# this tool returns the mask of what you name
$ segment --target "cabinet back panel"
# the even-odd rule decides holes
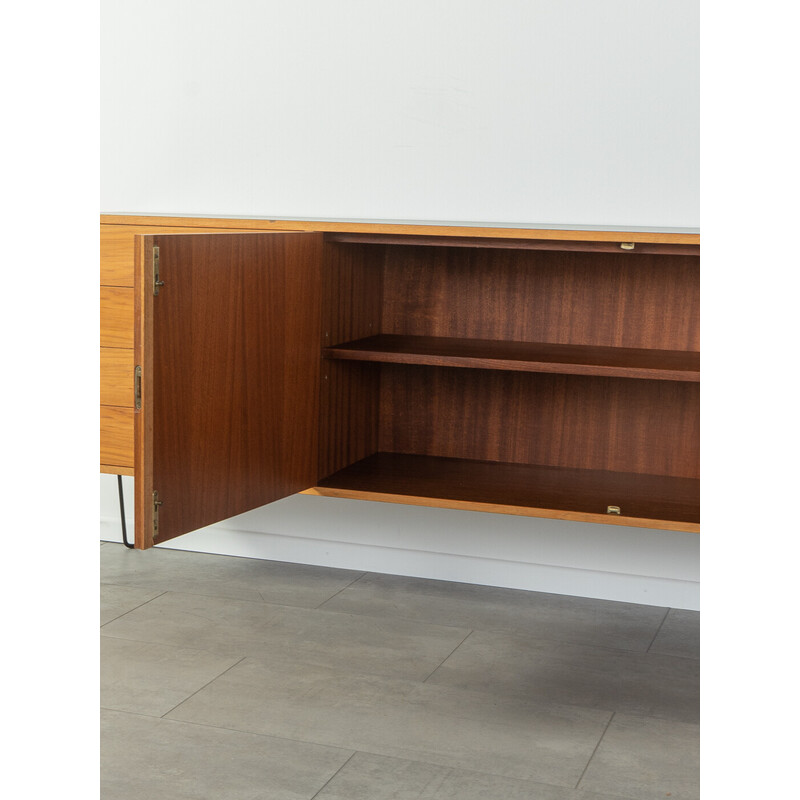
[[[505,372],[434,367],[382,365],[379,440],[380,451],[587,469],[598,469],[692,478],[699,477],[699,385],[680,382]]]
[[[587,253],[428,247],[387,246],[384,272],[382,333],[433,336],[699,351],[699,258],[692,256]]]

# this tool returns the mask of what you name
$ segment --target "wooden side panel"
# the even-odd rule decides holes
[[[331,244],[326,244],[324,248],[323,287],[323,346],[330,346],[371,335],[378,332],[381,326],[381,310],[383,286],[383,268],[385,251],[384,247]]]
[[[111,348],[100,348],[100,404],[133,408],[134,402],[133,388],[134,376],[134,353],[133,349]]]
[[[380,451],[502,462],[699,478],[699,384],[693,383],[456,369],[448,368],[383,365],[381,378]]]
[[[132,289],[100,286],[100,347],[121,348],[131,349],[134,345],[134,293]]]
[[[699,259],[692,256],[672,256],[550,252],[456,248],[388,246],[384,284],[384,307],[382,333],[601,346],[699,351]]]
[[[100,458],[101,464],[112,468],[121,467],[129,469],[133,468],[134,462],[134,413],[132,408],[127,408],[107,406],[100,406]],[[126,474],[119,470],[113,469],[119,474]]]
[[[318,234],[290,233],[142,237],[142,292],[137,291],[143,321],[137,343],[137,359],[146,358],[149,345],[152,368],[143,375],[143,412],[137,415],[137,449],[142,445],[142,473],[137,459],[137,509],[146,512],[137,521],[137,547],[151,543],[144,525],[152,519],[152,490],[157,491],[160,500],[157,543],[235,515],[312,486],[317,480],[322,239]],[[162,287],[155,298],[147,287],[148,249],[159,246]]]
[[[361,364],[344,364],[327,359],[322,362],[319,475],[324,476],[377,451],[379,371]],[[324,251],[322,345],[337,344],[370,335],[380,329],[381,319],[383,248],[370,246],[326,244]]]
[[[142,368],[140,407],[134,411],[134,466],[135,472],[134,495],[135,547],[142,550],[154,545],[153,464],[153,377],[154,373],[153,320],[153,257],[154,237],[149,235],[137,235],[134,239],[135,284],[134,289],[134,362]]]
[[[319,477],[324,477],[377,451],[378,447],[379,384],[380,372],[374,366],[325,360],[322,366],[323,374],[321,403]]]

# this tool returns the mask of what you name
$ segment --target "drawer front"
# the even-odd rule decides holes
[[[100,290],[100,347],[123,348],[132,349],[134,345],[134,290],[130,288],[106,287],[102,286]]]
[[[134,403],[133,389],[134,351],[130,349],[114,348],[100,348],[100,403],[104,405],[126,407],[132,408]]]
[[[207,228],[141,225],[118,225],[100,224],[100,284],[107,286],[134,287],[134,236],[161,233],[168,234],[224,232],[242,232],[242,230]]]
[[[124,467],[132,470],[134,463],[134,412],[132,408],[125,408],[100,405],[100,465]]]

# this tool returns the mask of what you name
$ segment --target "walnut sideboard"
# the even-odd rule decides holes
[[[690,233],[433,226],[249,219],[124,216],[101,216],[101,472],[135,476],[135,547],[143,549],[297,492],[321,495],[685,531],[699,531],[699,235]]]

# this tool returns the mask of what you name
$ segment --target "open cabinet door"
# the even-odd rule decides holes
[[[317,482],[322,233],[245,233],[136,236],[135,364],[142,369],[137,379],[135,422],[135,543],[143,549],[313,486]]]

